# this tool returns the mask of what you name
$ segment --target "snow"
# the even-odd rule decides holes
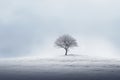
[[[120,60],[118,59],[107,59],[95,58],[83,55],[69,55],[67,56],[59,56],[47,58],[41,58],[37,57],[31,58],[18,58],[4,59],[0,59],[0,71],[1,73],[14,74],[30,75],[30,74],[34,75],[32,74],[46,75],[44,74],[51,75],[68,75],[72,74],[71,75],[75,74],[88,75],[92,75],[90,74],[97,75],[101,75],[110,73],[115,74],[119,72],[120,72]]]
[[[108,71],[119,70],[120,66],[120,60],[114,59],[101,59],[93,58],[88,56],[78,55],[70,55],[66,56],[58,56],[50,58],[41,58],[37,57],[31,58],[21,58],[5,59],[1,59],[0,62],[0,70],[13,70],[21,72],[23,71],[23,72],[25,71],[34,72],[38,71],[37,72],[41,71],[39,72],[77,72],[75,71],[79,72],[83,71],[88,73],[89,72]]]

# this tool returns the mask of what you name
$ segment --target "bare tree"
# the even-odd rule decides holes
[[[77,43],[75,39],[69,35],[64,35],[62,36],[61,36],[56,40],[55,45],[61,48],[65,49],[65,55],[67,55],[69,48],[74,47],[78,46],[77,45]]]

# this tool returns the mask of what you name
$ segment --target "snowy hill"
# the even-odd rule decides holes
[[[52,80],[50,79],[59,80],[57,79],[64,80],[64,79],[73,80],[81,79],[88,80],[107,80],[105,79],[114,80],[120,79],[120,60],[114,59],[101,59],[93,58],[88,56],[78,55],[69,55],[67,56],[58,56],[50,58],[40,58],[36,57],[32,58],[24,58],[4,59],[0,59],[0,80],[6,80],[11,78],[12,80],[16,79],[14,80],[40,80],[38,79],[47,80],[47,79]]]

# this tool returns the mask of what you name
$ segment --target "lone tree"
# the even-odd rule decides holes
[[[65,55],[67,55],[69,48],[73,47],[77,47],[77,43],[75,39],[69,35],[65,35],[61,36],[56,40],[55,45],[59,47],[60,48],[66,49],[65,50]]]

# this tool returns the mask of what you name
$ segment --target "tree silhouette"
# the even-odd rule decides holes
[[[69,35],[64,35],[62,36],[61,36],[56,40],[55,45],[59,47],[60,48],[66,49],[65,50],[65,55],[67,55],[69,48],[74,47],[78,46],[77,45],[77,43],[75,39]]]

